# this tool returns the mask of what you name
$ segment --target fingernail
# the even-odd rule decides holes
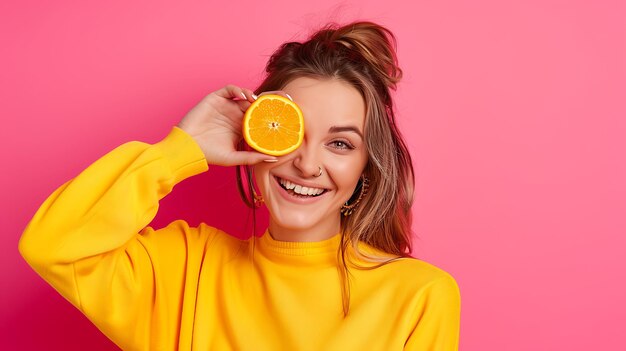
[[[252,94],[253,99],[256,100],[257,100],[258,96],[254,94]]]
[[[286,92],[285,95],[292,101],[293,101],[292,97],[288,94]]]
[[[247,99],[247,97],[246,96],[242,91],[241,94],[246,101]]]
[[[266,162],[271,163],[279,161],[276,159],[266,159],[262,161]]]

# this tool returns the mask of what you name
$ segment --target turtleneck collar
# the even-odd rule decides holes
[[[299,256],[330,254],[335,254],[339,247],[341,240],[341,235],[339,232],[330,238],[320,241],[308,242],[300,242],[280,241],[273,238],[267,229],[266,231],[259,239],[259,246],[266,251],[282,255]]]
[[[264,234],[257,239],[257,249],[259,253],[263,258],[278,264],[313,267],[314,266],[321,266],[336,265],[338,262],[339,249],[341,242],[341,233],[337,233],[332,237],[321,241],[307,242],[296,242],[280,241],[273,238],[267,229]],[[362,242],[359,242],[359,249],[366,253],[378,255],[390,258],[398,256],[385,253],[370,246]],[[348,256],[349,260],[356,259],[350,244],[348,244]],[[375,264],[361,261],[357,259],[361,265],[369,266]]]

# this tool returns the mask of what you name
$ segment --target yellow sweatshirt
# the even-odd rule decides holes
[[[80,174],[57,189],[43,204],[27,227],[19,242],[19,251],[32,268],[87,317],[109,338],[125,350],[458,350],[460,318],[460,294],[455,280],[445,271],[418,259],[405,258],[372,270],[351,269],[350,314],[343,317],[340,280],[336,266],[340,235],[318,242],[283,242],[274,240],[267,232],[260,238],[240,240],[204,224],[193,228],[180,219],[159,230],[147,226],[156,215],[160,199],[167,195],[178,182],[209,169],[203,154],[193,138],[175,126],[165,139],[152,145],[134,141],[120,146],[98,160]]]

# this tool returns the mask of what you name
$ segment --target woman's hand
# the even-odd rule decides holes
[[[177,126],[192,136],[204,152],[208,165],[231,166],[245,164],[254,164],[264,161],[271,162],[275,161],[276,157],[252,151],[236,151],[237,145],[242,138],[242,121],[244,113],[254,100],[253,91],[232,85],[228,85],[223,88],[209,94],[187,113]]]

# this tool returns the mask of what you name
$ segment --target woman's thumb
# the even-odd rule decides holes
[[[275,156],[267,155],[262,153],[251,151],[241,151],[236,153],[233,157],[232,161],[236,164],[241,165],[253,165],[262,162],[276,162],[279,160]]]

